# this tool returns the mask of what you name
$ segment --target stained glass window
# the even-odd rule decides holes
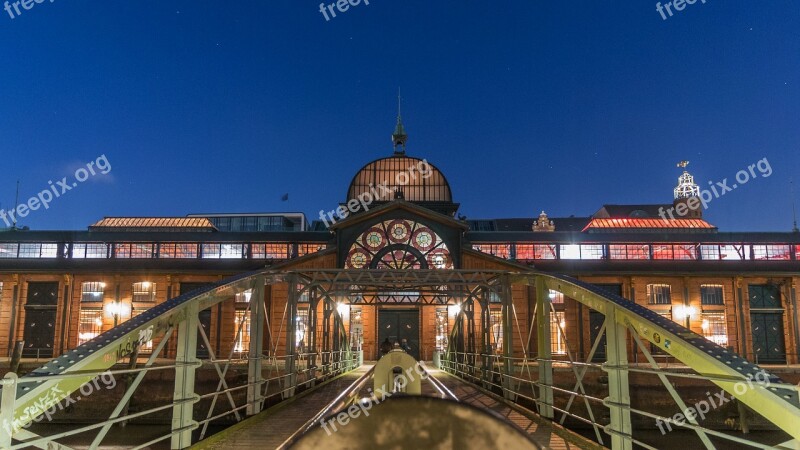
[[[358,269],[364,268],[371,269],[453,269],[453,263],[449,250],[440,236],[427,226],[421,223],[410,220],[397,219],[386,221],[376,224],[359,236],[350,248],[345,263],[345,268]]]

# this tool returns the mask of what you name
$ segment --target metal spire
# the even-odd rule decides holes
[[[401,109],[401,101],[400,90],[398,87],[398,110],[396,127],[392,136],[393,145],[395,155],[404,155],[406,148],[406,143],[408,139],[408,135],[405,132],[404,127],[402,122]]]

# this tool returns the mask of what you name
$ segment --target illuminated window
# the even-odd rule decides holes
[[[165,259],[193,259],[197,258],[199,253],[198,251],[199,245],[196,243],[161,243],[159,250],[159,257]]]
[[[360,350],[363,342],[363,314],[361,308],[352,306],[350,309],[349,330],[350,336],[350,347],[356,350]]]
[[[549,290],[549,298],[552,304],[563,304],[564,302],[564,294],[558,291],[553,290]]]
[[[57,258],[57,244],[27,243],[19,244],[19,258],[31,258],[35,259],[44,258]]]
[[[614,244],[609,245],[609,253],[610,259],[617,260],[646,260],[650,259],[650,246],[646,244],[634,244],[630,245]]]
[[[723,286],[721,285],[705,284],[701,286],[701,303],[704,305],[724,305],[723,290]]]
[[[674,252],[674,260],[694,260],[698,259],[697,255],[698,251],[697,245],[693,244],[677,244],[673,246]]]
[[[235,294],[235,302],[238,303],[249,303],[251,298],[252,292],[252,290],[249,290]]]
[[[476,244],[478,245],[473,245],[473,249],[478,251],[492,255],[501,258],[506,259],[510,259],[511,255],[511,244]]]
[[[148,354],[152,352],[153,346],[153,340],[148,341],[144,342],[140,345],[139,350],[139,354]],[[131,314],[131,318],[134,318],[148,310],[145,308],[136,308],[138,309],[133,309]],[[200,339],[198,336],[198,342]]]
[[[744,245],[719,245],[720,259],[725,260],[741,260],[745,259],[744,249]]]
[[[605,258],[605,246],[600,244],[582,244],[581,247],[581,260],[599,260]]]
[[[240,259],[244,257],[244,244],[202,244],[202,257],[206,259]]]
[[[259,243],[255,243],[251,245],[251,253],[253,259],[289,259],[289,253],[290,244],[284,243],[275,243],[271,244]]]
[[[79,315],[78,332],[78,345],[81,345],[95,338],[101,333],[103,322],[103,312],[102,308],[81,308]]]
[[[791,246],[787,245],[752,245],[753,253],[753,260],[791,260]]]
[[[235,311],[235,337],[234,352],[241,354],[249,352],[250,340],[250,314],[249,310],[240,309]]]
[[[670,244],[652,244],[653,259],[658,260],[672,260],[674,257],[673,250],[673,246]]]
[[[155,253],[154,254],[155,245],[151,243],[116,243],[114,246],[114,252],[115,258],[122,259],[130,259],[153,258]]]
[[[424,224],[409,220],[397,219],[376,223],[356,239],[349,249],[345,262],[345,269],[453,269],[453,261],[447,245],[437,233]]]
[[[101,282],[83,282],[81,290],[81,302],[102,302],[104,298],[105,283]]]
[[[702,330],[705,338],[721,346],[728,346],[728,340],[724,313],[719,312],[709,313],[705,312],[701,314],[702,322]]]
[[[571,260],[580,259],[580,246],[574,244],[570,245],[560,245],[560,259]]]
[[[700,253],[701,259],[706,260],[720,260],[721,258],[720,249],[719,245],[700,245]]]
[[[298,308],[297,315],[295,319],[296,323],[295,332],[295,344],[298,353],[303,353],[307,351],[307,342],[308,340],[306,335],[308,327],[309,313],[309,309],[306,307],[302,308]]]
[[[298,258],[303,256],[321,251],[327,248],[326,244],[315,244],[298,244]]]
[[[156,298],[156,284],[149,282],[139,282],[133,284],[132,289],[132,302],[155,302]]]
[[[17,258],[19,250],[19,244],[13,243],[0,243],[0,258]]]
[[[567,352],[566,341],[563,335],[566,331],[566,325],[564,317],[564,311],[551,311],[550,316],[551,324],[550,328],[551,334],[551,352],[555,355],[565,355]]]
[[[552,260],[556,259],[556,245],[534,245],[535,259],[540,260]]]
[[[447,307],[436,308],[435,323],[435,328],[436,332],[435,339],[435,349],[442,352],[447,351],[449,335],[449,323]]]
[[[648,303],[653,304],[672,304],[671,295],[671,285],[667,284],[648,284],[646,290],[647,288],[647,293]]]
[[[490,317],[491,343],[492,347],[496,353],[501,353],[503,344],[503,336],[502,317],[501,310],[490,310]]]
[[[108,257],[108,245],[104,243],[76,243],[72,245],[72,258],[77,259],[104,259]]]

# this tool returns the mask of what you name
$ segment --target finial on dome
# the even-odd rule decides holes
[[[395,130],[392,136],[392,138],[394,149],[394,153],[397,155],[404,155],[406,150],[406,143],[408,139],[408,136],[405,132],[404,127],[402,122],[401,111],[401,100],[400,91],[398,88],[398,109],[397,122]]]

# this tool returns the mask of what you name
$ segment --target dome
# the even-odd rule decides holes
[[[362,193],[366,199],[368,192],[373,201],[379,202],[394,200],[396,191],[401,191],[406,201],[417,203],[425,203],[452,204],[452,197],[449,183],[441,171],[431,164],[424,160],[407,156],[403,154],[396,154],[392,156],[376,160],[364,166],[354,177],[348,189],[347,200],[358,199]]]

